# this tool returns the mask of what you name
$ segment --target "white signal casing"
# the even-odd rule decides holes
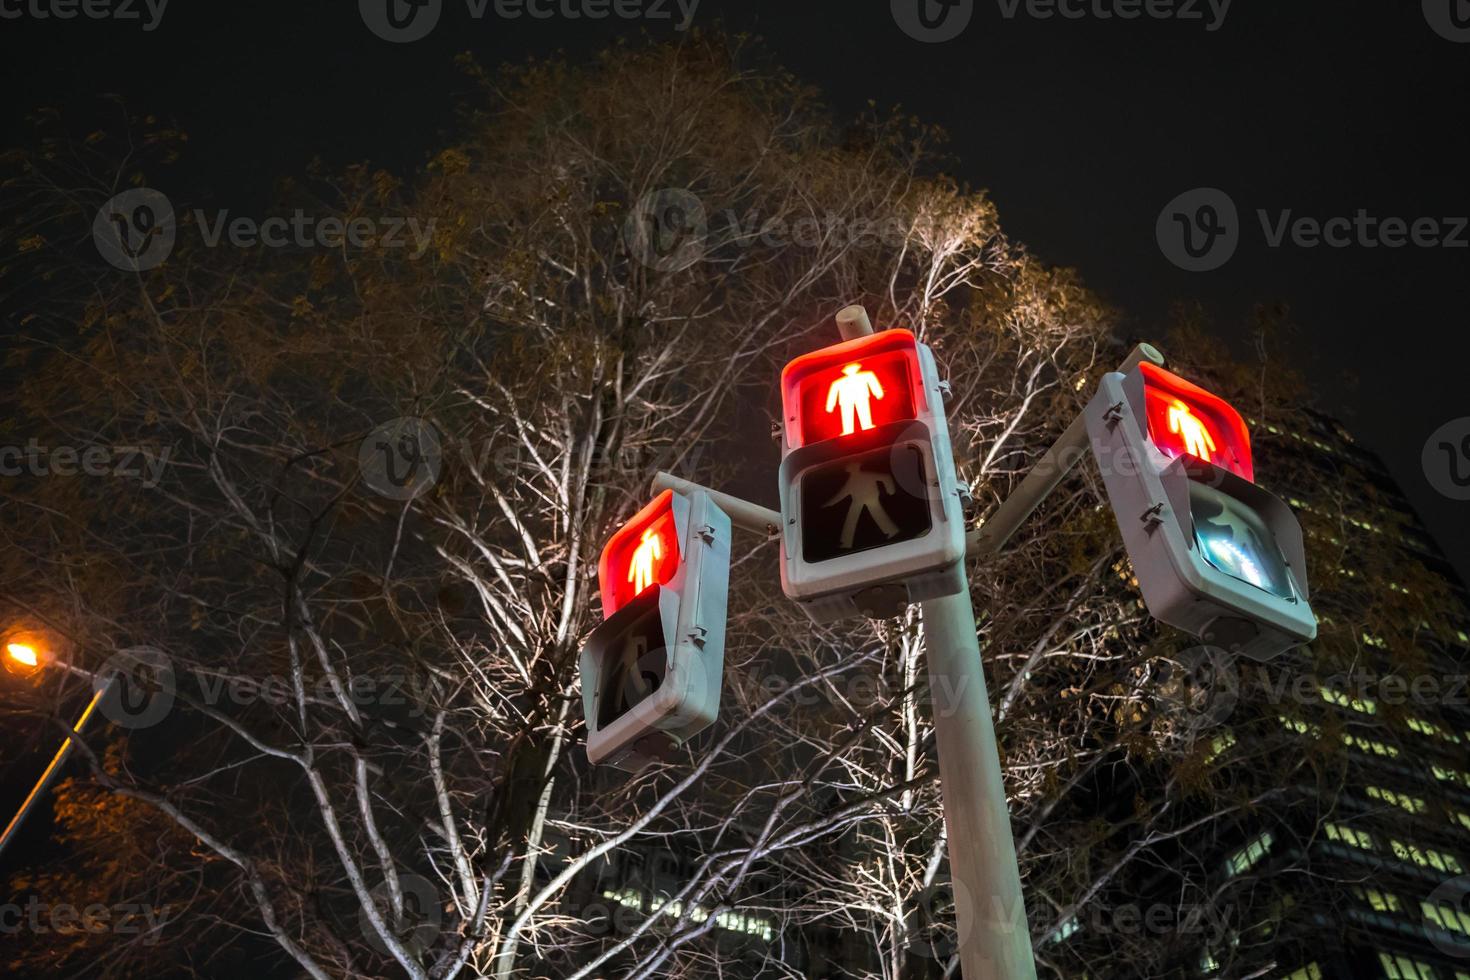
[[[721,694],[729,582],[731,521],[704,491],[673,493],[672,510],[683,561],[669,583],[651,585],[595,628],[582,651],[579,663],[589,761],[635,772],[668,754],[716,721]],[[630,634],[641,629],[658,640],[664,653],[662,682],[657,690],[603,727],[597,725],[602,698],[611,696],[605,686]]]
[[[1269,492],[1227,469],[1184,457],[1171,458],[1159,450],[1148,436],[1143,375],[1137,367],[1126,374],[1108,373],[1084,411],[1090,442],[1146,606],[1153,617],[1209,643],[1262,661],[1315,639],[1318,624],[1310,606],[1301,528],[1289,507]],[[1202,483],[1254,510],[1269,530],[1289,574],[1292,596],[1281,597],[1218,569],[1203,556],[1195,538],[1190,495],[1190,481]]]
[[[894,615],[906,604],[956,594],[966,588],[962,562],[965,554],[964,510],[943,403],[944,392],[932,351],[905,331],[886,331],[839,344],[812,354],[836,362],[870,349],[876,339],[890,335],[891,349],[902,349],[911,342],[919,377],[911,380],[916,418],[876,426],[858,451],[841,437],[793,447],[797,407],[792,404],[795,382],[783,378],[782,459],[778,473],[782,519],[781,579],[783,591],[820,624],[863,615]],[[802,474],[813,467],[872,451],[886,440],[892,448],[915,447],[923,460],[924,488],[915,488],[929,500],[930,529],[921,536],[818,562],[805,560],[800,523]]]

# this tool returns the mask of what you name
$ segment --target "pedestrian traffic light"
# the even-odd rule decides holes
[[[601,554],[597,572],[605,620],[593,630],[580,656],[580,674],[589,760],[634,772],[663,757],[715,721],[720,699],[729,574],[731,521],[703,490],[683,494],[666,489],[614,533]]]
[[[1126,373],[1106,374],[1085,412],[1089,437],[1144,600],[1153,617],[1215,645],[1264,660],[1315,638],[1317,623],[1310,607],[1302,535],[1294,514],[1281,500],[1255,484],[1249,432],[1239,413],[1221,398],[1146,361]]]
[[[906,603],[958,593],[963,589],[964,515],[943,406],[943,390],[931,351],[906,330],[894,329],[849,340],[796,358],[782,371],[783,457],[779,473],[782,516],[782,582],[784,591],[820,623],[857,615],[893,615]]]

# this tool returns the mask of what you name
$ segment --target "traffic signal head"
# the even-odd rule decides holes
[[[860,614],[889,615],[906,603],[955,593],[963,589],[964,519],[933,353],[906,330],[890,330],[847,341],[794,359],[782,372],[783,458],[779,473],[783,528],[782,589],[820,623]]]
[[[714,721],[719,707],[727,604],[731,525],[728,517],[702,490],[686,494],[665,490],[613,535],[602,553],[598,570],[605,620],[594,629],[581,653],[580,672],[589,760],[634,772],[663,757]]]
[[[1154,365],[1145,362],[1127,373],[1106,375],[1084,413],[1090,440],[1146,605],[1153,617],[1217,645],[1263,660],[1316,638],[1316,620],[1310,607],[1301,530],[1289,507],[1255,483],[1249,432],[1239,414],[1222,399]]]
[[[1221,398],[1145,360],[1137,366],[1143,381],[1144,407],[1149,439],[1160,452],[1170,458],[1189,457],[1227,469],[1247,481],[1254,481],[1253,466],[1248,429],[1239,413]]]

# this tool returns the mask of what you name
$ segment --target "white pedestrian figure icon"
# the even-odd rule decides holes
[[[863,513],[867,512],[886,538],[893,538],[900,530],[884,509],[880,497],[880,490],[890,495],[894,493],[893,481],[889,475],[864,471],[856,461],[846,464],[847,479],[842,488],[822,506],[829,507],[845,499],[850,501],[840,540],[842,549],[849,550],[853,547],[858,523]]]
[[[662,547],[659,537],[653,528],[644,531],[639,544],[632,555],[627,579],[633,582],[636,596],[653,583],[655,564],[662,556]]]
[[[1192,414],[1188,405],[1181,401],[1175,400],[1168,409],[1167,418],[1170,433],[1182,435],[1185,443],[1185,452],[1207,462],[1212,461],[1212,455],[1218,447],[1201,419]]]
[[[874,428],[871,412],[870,398],[882,399],[884,395],[883,388],[876,375],[871,371],[861,370],[861,364],[854,362],[843,367],[843,375],[830,385],[825,410],[829,414],[840,407],[843,428],[841,433],[846,436],[856,431],[855,424],[864,431]]]

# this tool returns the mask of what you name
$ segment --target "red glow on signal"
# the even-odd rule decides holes
[[[681,558],[672,504],[674,492],[666,490],[636,514],[610,538],[600,557],[598,573],[604,616],[609,616],[654,584],[667,584],[678,569]]]
[[[1221,398],[1151,363],[1142,363],[1140,367],[1145,386],[1145,408],[1149,437],[1159,450],[1169,457],[1189,456],[1219,466],[1253,482],[1253,463],[1248,429],[1239,413]]]
[[[913,335],[904,330],[888,330],[809,353],[790,362],[782,373],[782,389],[789,445],[794,448],[838,437],[857,435],[891,422],[917,419],[916,407],[923,403],[916,345]]]

